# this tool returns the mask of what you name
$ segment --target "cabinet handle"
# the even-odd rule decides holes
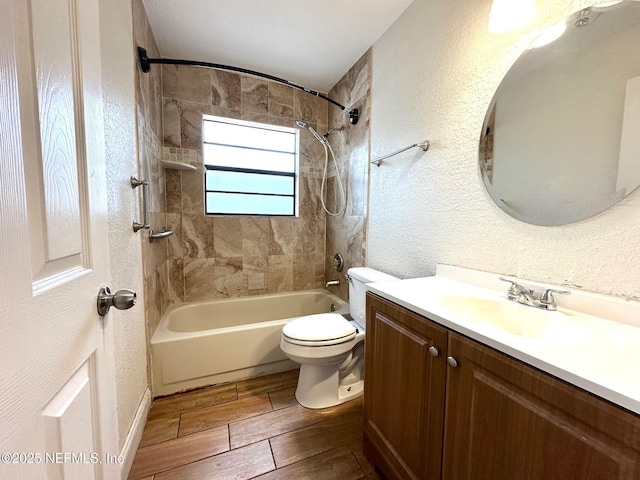
[[[447,360],[448,365],[454,368],[458,366],[458,362],[456,360],[453,356],[448,356],[446,360]]]
[[[436,357],[440,356],[439,355],[439,350],[434,346],[430,346],[428,350],[431,356]]]

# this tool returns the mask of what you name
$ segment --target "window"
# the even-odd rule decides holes
[[[203,159],[206,170],[205,177],[205,210],[207,214],[293,216],[297,213],[297,187],[299,129],[290,128],[213,116],[203,116]]]

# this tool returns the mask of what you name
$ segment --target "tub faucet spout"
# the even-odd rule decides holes
[[[325,287],[327,288],[331,286],[336,286],[340,285],[340,280],[331,280],[326,282]]]

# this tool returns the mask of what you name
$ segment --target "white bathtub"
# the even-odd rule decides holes
[[[349,304],[325,290],[303,291],[172,305],[164,315],[151,339],[152,384],[154,396],[165,395],[191,388],[233,381],[292,369],[298,367],[284,355],[279,348],[282,328],[291,318],[332,311],[332,305],[337,313],[345,314],[349,312]]]

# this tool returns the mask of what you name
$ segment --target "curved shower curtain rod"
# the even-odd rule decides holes
[[[243,68],[213,63],[199,61],[164,58],[149,58],[146,49],[141,47],[137,47],[139,63],[142,71],[146,73],[150,71],[151,64],[164,64],[183,65],[198,66],[231,71],[247,74],[263,78],[296,88],[305,92],[323,99],[337,106],[344,112],[349,115],[349,123],[356,124],[359,119],[359,109],[349,109],[330,98],[318,92],[277,77],[267,74]]]

